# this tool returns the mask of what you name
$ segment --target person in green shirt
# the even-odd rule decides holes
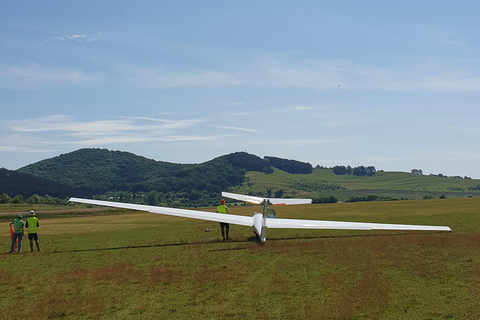
[[[32,209],[29,214],[29,218],[27,218],[26,225],[28,236],[30,243],[31,252],[33,252],[33,242],[35,239],[36,246],[38,251],[40,251],[38,239],[37,228],[39,225],[38,220],[35,215],[35,213]]]
[[[223,241],[228,240],[230,240],[229,235],[229,224],[220,222],[221,232],[222,238],[223,236]],[[225,202],[222,198],[220,201],[220,205],[217,208],[217,213],[223,213],[227,214],[229,213],[229,209],[228,208],[225,204]],[[226,231],[226,236],[225,238],[225,233],[224,228]]]
[[[24,223],[22,220],[22,214],[18,214],[16,219],[14,220],[9,224],[14,226],[13,227],[12,242],[11,244],[10,253],[14,252],[14,247],[17,240],[18,238],[18,251],[16,252],[20,253],[21,247],[22,238],[24,234]]]

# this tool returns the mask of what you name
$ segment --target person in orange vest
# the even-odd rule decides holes
[[[33,242],[35,239],[36,246],[38,251],[40,251],[38,239],[37,228],[39,225],[38,220],[35,215],[35,213],[32,209],[29,214],[29,218],[27,218],[26,225],[28,236],[30,243],[31,252],[33,252]]]
[[[13,220],[11,224],[9,225],[13,225],[12,241],[10,251],[10,253],[14,252],[15,248],[15,244],[18,239],[18,248],[17,252],[20,253],[21,247],[22,238],[24,235],[24,223],[22,220],[22,214],[17,214],[17,219]]]
[[[229,224],[220,222],[221,232],[222,238],[223,236],[223,241],[228,240],[230,240],[229,235]],[[223,213],[227,214],[229,213],[229,209],[228,208],[225,204],[225,200],[221,199],[220,202],[220,204],[217,208],[217,213]],[[226,233],[225,231],[224,229],[226,229]],[[226,238],[225,236],[226,234]]]

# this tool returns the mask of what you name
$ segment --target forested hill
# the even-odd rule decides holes
[[[102,149],[82,149],[32,164],[17,170],[20,173],[31,174],[49,181],[53,181],[70,187],[88,191],[91,195],[104,195],[111,192],[133,194],[154,191],[158,193],[161,201],[167,203],[178,199],[181,203],[204,205],[219,196],[220,192],[234,186],[240,186],[244,181],[246,171],[257,171],[267,173],[273,172],[271,163],[254,155],[243,152],[239,152],[219,157],[201,164],[178,164],[153,160],[127,152],[113,151]]]
[[[22,197],[17,200],[20,202],[24,199],[35,194],[43,196],[48,195],[57,198],[64,198],[75,194],[81,196],[90,196],[89,192],[85,189],[72,187],[55,181],[50,181],[34,175],[0,168],[0,194],[5,194],[12,198],[13,196]]]

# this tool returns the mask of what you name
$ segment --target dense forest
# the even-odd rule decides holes
[[[201,164],[177,164],[152,160],[126,152],[114,151],[103,149],[81,149],[74,152],[38,162],[19,169],[19,173],[34,175],[48,181],[55,181],[76,190],[81,190],[98,198],[119,198],[123,200],[143,203],[177,205],[210,205],[219,195],[221,191],[243,183],[246,169],[250,170],[253,163],[264,163],[258,169],[265,171],[271,168],[265,161],[255,156],[242,153],[219,157]],[[70,196],[75,196],[79,193],[71,192]]]
[[[0,168],[0,194],[5,194],[12,198],[16,196],[21,199],[25,199],[35,194],[40,194],[43,196],[47,195],[58,198],[64,198],[72,195],[73,194],[80,196],[91,196],[87,189],[77,188],[54,181],[48,180],[31,174],[13,171],[2,168]]]
[[[312,173],[313,169],[311,164],[298,161],[285,159],[274,157],[267,156],[263,158],[269,162],[272,166],[288,173],[295,174],[308,174]]]

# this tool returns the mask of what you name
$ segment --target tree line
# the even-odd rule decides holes
[[[332,172],[337,175],[344,175],[365,176],[373,176],[376,172],[376,170],[374,166],[367,166],[369,167],[360,166],[352,168],[351,166],[342,166],[338,165],[334,167],[333,166]]]

